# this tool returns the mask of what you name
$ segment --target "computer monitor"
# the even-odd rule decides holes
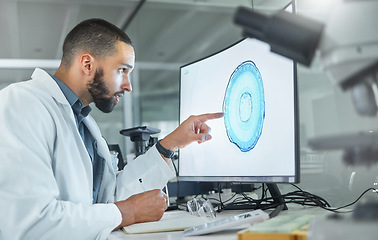
[[[268,45],[255,39],[246,38],[217,53],[181,67],[180,72],[180,123],[192,115],[216,112],[224,112],[223,118],[205,122],[211,129],[212,140],[200,144],[194,143],[184,148],[179,151],[179,181],[245,182],[262,183],[299,183],[298,136],[297,88],[296,83],[296,66],[293,61],[271,52]]]

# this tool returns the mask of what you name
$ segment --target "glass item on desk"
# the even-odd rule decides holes
[[[202,198],[193,198],[187,202],[187,207],[189,211],[192,215],[195,215],[200,217],[204,217],[208,218],[213,219],[216,217],[216,213],[210,201],[206,199]]]

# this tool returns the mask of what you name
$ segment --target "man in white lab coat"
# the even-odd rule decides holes
[[[110,112],[123,94],[132,90],[129,75],[133,69],[135,61],[134,49],[128,36],[114,25],[99,19],[90,19],[79,24],[67,35],[63,47],[63,57],[60,67],[53,76],[40,69],[36,69],[29,81],[13,84],[0,91],[0,239],[105,239],[112,230],[135,223],[160,219],[166,208],[166,195],[160,190],[170,178],[174,177],[170,157],[173,150],[184,147],[193,142],[203,142],[211,139],[205,120],[221,117],[222,113],[193,116],[184,121],[179,127],[138,159],[127,165],[123,171],[118,173],[113,169],[109,151],[97,125],[89,114],[90,110],[89,104],[93,102],[102,112]]]

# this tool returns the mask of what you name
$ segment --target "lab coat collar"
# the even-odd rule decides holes
[[[45,71],[39,68],[36,68],[33,73],[31,77],[32,79],[36,79],[38,81],[42,80],[44,85],[48,88],[52,95],[54,99],[55,99],[61,104],[70,106],[69,102],[68,101],[60,89],[58,85],[49,74]]]
[[[31,77],[34,80],[38,82],[43,86],[47,88],[51,95],[56,101],[62,105],[63,109],[67,112],[70,117],[73,125],[71,125],[76,127],[76,123],[73,111],[70,104],[65,96],[56,82],[50,75],[50,74],[43,70],[39,68],[36,68],[33,73]]]

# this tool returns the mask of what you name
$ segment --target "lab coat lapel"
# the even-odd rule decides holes
[[[89,115],[83,120],[83,121],[92,135],[97,141],[97,147],[98,153],[105,161],[105,166],[100,185],[99,194],[98,192],[97,202],[102,203],[114,202],[114,194],[116,182],[116,173],[112,166],[111,158],[108,146],[105,140],[102,136],[99,128],[94,119]]]
[[[96,139],[97,143],[98,152],[100,156],[104,158],[109,165],[110,166],[111,166],[110,157],[110,153],[106,142],[102,136],[100,130],[95,122],[95,120],[90,116],[92,115],[88,115],[83,121],[86,126],[94,138]]]

